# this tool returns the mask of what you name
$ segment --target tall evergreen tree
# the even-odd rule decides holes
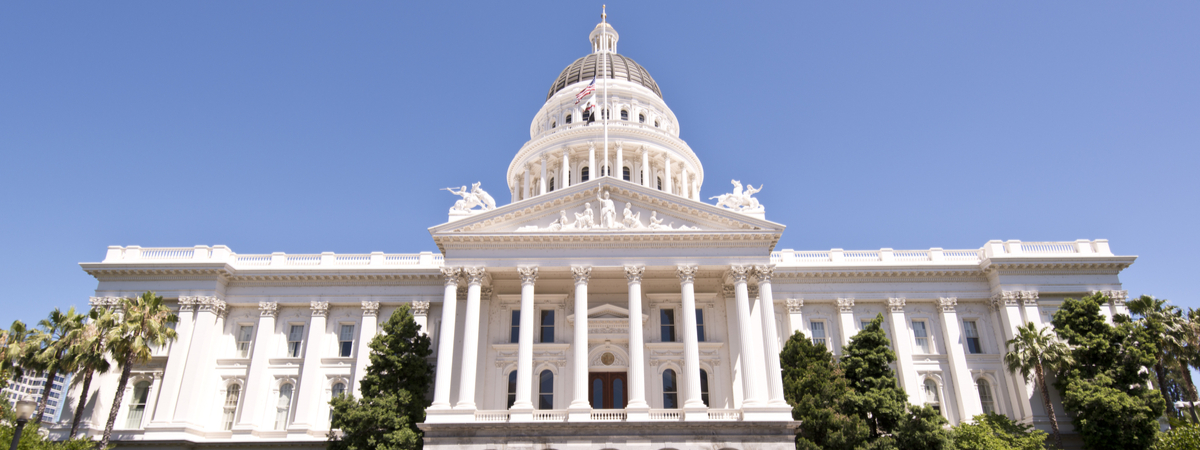
[[[1078,300],[1068,298],[1053,318],[1054,331],[1072,346],[1072,357],[1075,363],[1060,370],[1055,384],[1063,395],[1063,407],[1072,417],[1072,423],[1081,434],[1087,447],[1098,450],[1114,449],[1146,449],[1152,444],[1158,431],[1158,419],[1165,411],[1165,403],[1159,392],[1149,388],[1149,370],[1155,365],[1157,349],[1155,341],[1144,328],[1133,323],[1129,316],[1119,315],[1113,318],[1114,324],[1110,325],[1100,313],[1100,305],[1108,303],[1108,298],[1100,293]]]
[[[415,425],[424,421],[424,410],[428,405],[426,397],[432,384],[433,370],[427,359],[432,353],[430,338],[423,334],[411,315],[409,305],[401,305],[383,326],[383,333],[375,337],[370,344],[370,363],[361,382],[361,398],[355,398],[348,394],[331,400],[333,415],[331,428],[341,431],[340,435],[334,432],[329,433],[328,446],[329,450],[385,450],[418,449],[422,447],[422,433]]]
[[[832,353],[823,345],[815,344],[801,332],[796,332],[786,343],[780,355],[783,372],[784,395],[793,408],[793,418],[801,423],[797,438],[797,449],[821,449],[852,450],[858,448],[866,440],[869,431],[865,421],[857,415],[852,413],[848,403],[848,397],[852,391],[840,368],[834,364]]]
[[[894,431],[894,441],[898,450],[955,450],[951,433],[943,427],[949,423],[934,407],[926,405],[918,406],[910,404],[910,410],[900,421]]]
[[[850,385],[854,392],[849,397],[849,403],[852,410],[868,423],[871,438],[893,431],[902,419],[906,417],[907,395],[899,386],[896,378],[889,364],[897,360],[884,331],[881,327],[884,317],[880,314],[853,337],[844,349],[841,366]]]

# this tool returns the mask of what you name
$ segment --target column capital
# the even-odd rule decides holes
[[[851,312],[854,305],[854,298],[838,298],[837,303],[841,312]]]
[[[754,299],[759,298],[760,292],[758,284],[751,284],[747,286],[747,291],[749,299]]]
[[[430,304],[430,301],[413,301],[411,304],[411,309],[414,316],[427,316]]]
[[[899,297],[895,298],[888,298],[888,304],[890,308],[891,312],[903,312],[907,300],[903,297]]]
[[[483,267],[476,266],[478,267],[463,267],[462,271],[467,280],[467,285],[481,285],[486,275],[486,269]]]
[[[198,312],[212,312],[217,315],[224,315],[226,308],[226,302],[217,297],[213,297],[193,297],[193,302]]]
[[[1020,291],[1020,296],[1023,301],[1024,305],[1037,305],[1039,296],[1037,290],[1027,290],[1023,291]]]
[[[278,302],[259,302],[260,317],[268,317],[275,318],[278,313]]]
[[[535,284],[538,274],[538,266],[531,266],[529,267],[518,267],[517,270],[519,274],[521,281],[522,286]]]
[[[942,312],[955,312],[955,307],[957,303],[957,297],[942,297],[938,299],[938,304]]]
[[[572,266],[571,269],[575,284],[578,285],[583,284],[587,284],[590,278],[592,267],[590,266]]]
[[[681,283],[685,283],[694,282],[694,278],[698,270],[698,266],[692,265],[678,265],[677,268],[677,275]]]
[[[770,283],[775,268],[775,264],[769,264],[765,265],[754,265],[754,274],[758,280],[759,283]]]
[[[1019,295],[1019,291],[1002,291],[992,296],[991,303],[994,308],[998,310],[1006,306],[1014,306],[1018,305]]]
[[[444,278],[445,286],[456,286],[459,282],[461,268],[457,267],[442,267],[440,270]]]
[[[89,304],[94,307],[112,308],[120,304],[120,297],[89,297]],[[179,297],[179,303],[182,310],[186,304],[190,308],[190,297]],[[189,299],[188,301],[183,300],[185,299]]]
[[[804,305],[804,300],[801,298],[795,298],[793,299],[788,299],[785,301],[789,313],[800,313],[802,308]]]
[[[481,287],[480,296],[481,300],[491,300],[493,293],[493,288],[489,286]]]
[[[1093,294],[1100,293],[1109,298],[1109,303],[1118,306],[1124,306],[1128,294],[1127,290],[1091,290],[1090,293]]]
[[[739,265],[731,265],[728,272],[731,277],[735,283],[742,283],[746,282],[748,276],[750,271],[745,266]]]
[[[379,303],[378,301],[362,301],[361,304],[364,316],[378,316]]]
[[[645,270],[645,266],[635,265],[628,265],[624,267],[627,280],[629,284],[640,284]]]
[[[327,316],[329,306],[329,302],[325,301],[311,301],[310,306],[312,313],[312,317],[323,317]]]

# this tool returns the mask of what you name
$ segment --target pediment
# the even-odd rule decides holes
[[[610,304],[604,304],[587,310],[587,316],[589,320],[595,319],[598,320],[628,320],[629,316],[629,311],[625,308]],[[575,314],[572,314],[567,317],[568,323],[574,323]],[[642,321],[645,322],[650,317],[646,314],[642,314]]]
[[[515,236],[560,235],[611,235],[615,234],[646,235],[680,233],[727,233],[731,232],[780,233],[785,229],[783,225],[613,178],[606,177],[476,214],[470,217],[429,228],[432,235],[490,234],[505,234]],[[607,192],[611,207],[607,212],[601,196]],[[612,219],[606,220],[606,211]]]

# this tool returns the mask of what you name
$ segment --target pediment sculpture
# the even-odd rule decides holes
[[[730,180],[734,187],[733,192],[712,197],[709,199],[717,199],[716,206],[721,207],[740,212],[764,212],[764,206],[760,204],[758,200],[752,197],[755,193],[762,191],[763,185],[756,188],[748,184],[744,191],[742,184],[737,180]]]
[[[452,212],[468,212],[477,207],[482,207],[482,211],[494,210],[496,206],[495,200],[487,192],[480,188],[481,182],[475,182],[469,191],[464,185],[456,191],[454,188],[442,188],[463,198],[458,200],[450,210]]]
[[[620,230],[643,231],[666,231],[699,230],[698,227],[683,225],[676,228],[673,222],[663,225],[663,219],[657,218],[657,211],[651,211],[648,225],[642,221],[641,212],[633,213],[631,203],[626,202],[622,215],[618,219],[614,202],[607,191],[597,195],[597,201],[600,207],[598,220],[591,202],[585,203],[581,212],[574,212],[574,221],[570,220],[567,210],[560,210],[559,218],[544,227],[533,225],[518,228],[516,232],[549,232],[572,231],[616,231]]]

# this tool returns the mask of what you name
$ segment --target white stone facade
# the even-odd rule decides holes
[[[798,331],[827,344],[837,356],[862,323],[880,314],[900,360],[893,366],[912,403],[934,403],[953,424],[989,409],[1037,426],[1048,426],[1047,414],[1031,386],[1002,369],[1004,343],[1022,323],[1044,323],[1064,299],[1103,290],[1115,299],[1106,314],[1124,313],[1119,273],[1137,258],[1113,255],[1106,240],[1062,242],[989,241],[979,249],[774,251],[785,226],[765,220],[765,209],[737,184],[726,209],[700,201],[703,168],[680,134],[675,116],[648,83],[622,80],[619,73],[593,96],[610,99],[611,120],[583,123],[574,97],[590,79],[553,89],[507,172],[513,203],[493,208],[468,193],[446,223],[429,228],[440,253],[400,254],[238,255],[225,246],[174,248],[110,247],[104,261],[81,266],[99,280],[94,305],[153,289],[179,310],[178,340],[135,370],[117,421],[116,439],[125,445],[168,448],[186,446],[257,447],[277,445],[320,447],[329,429],[329,400],[336,392],[356,390],[367,364],[366,345],[397,306],[408,303],[435,346],[436,380],[424,429],[428,448],[792,448],[795,426],[783,394],[778,354],[788,336]],[[92,435],[102,432],[118,377],[112,373],[99,376],[85,412],[84,429]],[[603,23],[592,32],[593,49],[602,62],[616,49],[616,32]],[[582,169],[597,167],[584,182]],[[145,402],[132,394],[144,387]],[[614,169],[602,177],[605,160]],[[61,417],[71,417],[73,399]]]

